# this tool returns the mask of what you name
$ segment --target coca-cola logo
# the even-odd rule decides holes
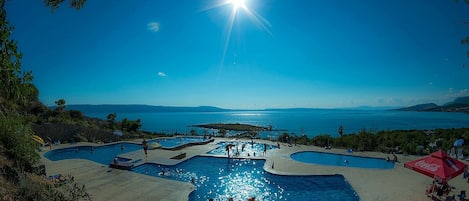
[[[436,172],[441,166],[437,164],[433,164],[427,163],[423,160],[419,161],[418,161],[415,165],[427,170],[434,172]]]

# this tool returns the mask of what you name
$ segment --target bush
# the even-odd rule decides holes
[[[40,176],[33,174],[25,173],[20,175],[19,190],[17,195],[17,199],[27,200],[44,201],[81,201],[79,200],[88,201],[92,201],[91,197],[85,190],[85,186],[77,184],[72,176],[66,176],[64,181],[59,183],[57,182],[47,180],[44,176]]]
[[[38,144],[32,140],[32,136],[33,132],[30,124],[27,124],[22,116],[0,116],[0,141],[6,149],[6,153],[13,162],[15,167],[22,169],[30,170],[33,165],[39,161],[39,156],[37,152]]]

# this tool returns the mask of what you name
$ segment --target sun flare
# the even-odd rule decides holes
[[[231,36],[235,22],[235,21],[245,19],[243,18],[238,18],[239,15],[244,15],[251,19],[257,27],[261,28],[265,31],[270,35],[273,35],[270,31],[271,26],[269,22],[256,12],[250,8],[254,2],[249,2],[249,0],[218,0],[215,4],[208,6],[205,10],[209,10],[227,6],[232,8],[226,10],[229,11],[229,15],[227,25],[225,44],[223,50],[222,58],[220,63],[224,64],[226,54],[228,47],[230,43]]]
[[[246,3],[245,5],[246,0],[230,0],[229,3],[232,4],[234,10],[237,10],[241,8],[244,9],[246,9]]]

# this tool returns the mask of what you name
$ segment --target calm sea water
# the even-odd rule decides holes
[[[142,123],[142,129],[155,132],[176,133],[190,133],[190,129],[195,129],[198,134],[207,133],[212,133],[212,130],[204,130],[200,128],[194,128],[193,125],[213,123],[240,123],[251,124],[261,126],[267,126],[272,125],[273,129],[279,131],[265,132],[261,133],[261,137],[275,137],[285,132],[296,135],[300,135],[304,134],[310,137],[322,134],[329,134],[333,136],[338,136],[337,130],[341,124],[344,128],[344,133],[348,134],[358,132],[363,129],[370,131],[391,130],[401,129],[405,130],[412,129],[460,128],[469,127],[469,114],[460,113],[428,112],[391,111],[377,110],[347,110],[325,109],[319,109],[315,110],[296,110],[274,111],[239,111],[217,112],[125,112],[117,113],[117,119],[127,118],[132,120],[141,119]],[[116,111],[82,111],[88,116],[106,119],[107,115]]]

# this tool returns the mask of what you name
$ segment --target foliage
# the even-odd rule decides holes
[[[333,138],[329,135],[317,135],[319,136],[315,136],[312,140],[313,145],[322,147],[329,146],[333,140]]]
[[[39,161],[39,156],[36,151],[38,146],[32,139],[33,132],[30,124],[26,123],[23,116],[17,116],[11,115],[6,117],[0,115],[0,142],[6,149],[6,153],[13,161],[15,167],[28,170],[35,164]]]
[[[4,7],[5,3],[5,0],[0,0],[0,45],[1,49],[0,54],[0,110],[1,113],[11,112],[23,109],[28,104],[31,99],[37,100],[38,90],[31,84],[32,78],[32,71],[24,72],[21,71],[21,62],[22,54],[18,51],[16,42],[9,38],[14,28],[8,24],[6,17],[6,11]]]
[[[65,108],[66,101],[64,99],[60,99],[56,101],[55,100],[56,107],[56,111],[62,112]]]
[[[44,4],[48,7],[49,7],[53,10],[57,9],[58,8],[60,4],[61,4],[66,0],[44,0]],[[79,9],[83,7],[86,2],[86,0],[70,0],[69,3],[70,6],[74,8]]]
[[[69,110],[68,113],[70,118],[75,121],[79,121],[84,119],[84,116],[82,112],[78,110]]]
[[[74,179],[71,175],[64,177],[66,179],[63,181],[52,181],[48,180],[43,176],[27,173],[25,173],[20,176],[19,191],[17,195],[18,198],[22,198],[25,200],[48,201],[90,201],[91,197],[85,190],[85,186],[77,184]]]
[[[453,143],[458,139],[464,139],[467,145],[463,145],[463,154],[469,154],[469,128],[453,128],[451,129],[437,129],[433,131],[415,130],[388,130],[375,133],[363,130],[357,133],[346,134],[336,137],[332,137],[329,135],[319,135],[310,139],[305,136],[298,137],[287,133],[284,133],[278,137],[278,141],[288,143],[293,143],[296,139],[296,143],[308,145],[309,144],[322,147],[327,146],[331,146],[337,148],[348,148],[359,151],[376,151],[386,153],[394,152],[417,155],[427,154],[440,149],[445,150],[449,150],[453,147]]]
[[[109,128],[113,130],[116,128],[115,125],[115,120],[117,116],[117,114],[115,113],[111,113],[107,115],[107,120],[109,124]]]
[[[142,126],[140,118],[134,121],[135,120],[129,120],[126,118],[125,118],[121,121],[120,126],[121,130],[129,132],[137,132],[141,127]]]

